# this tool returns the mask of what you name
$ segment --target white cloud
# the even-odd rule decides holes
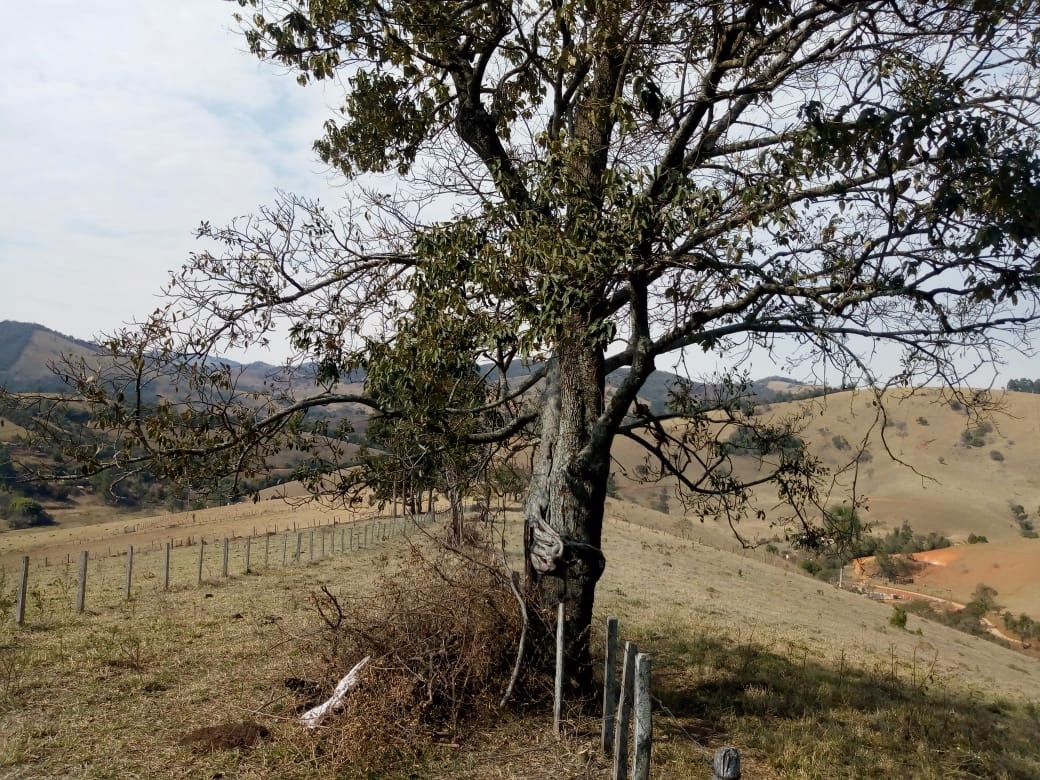
[[[193,247],[191,232],[203,218],[219,223],[271,200],[276,188],[313,194],[328,193],[310,145],[330,111],[320,86],[301,89],[293,79],[249,55],[230,15],[238,7],[214,0],[69,2],[62,0],[16,4],[4,14],[9,35],[0,54],[0,224],[0,263],[5,303],[0,318],[33,321],[84,338],[151,311],[169,269],[179,266]]]
[[[31,320],[84,339],[151,311],[169,270],[179,267],[193,248],[192,231],[202,219],[219,224],[271,200],[276,188],[335,199],[341,194],[328,189],[310,146],[336,99],[334,88],[327,99],[318,84],[302,90],[291,76],[249,54],[231,16],[239,6],[217,0],[33,0],[4,7],[5,39],[0,51],[0,275],[4,288],[0,319]],[[1009,353],[1009,375],[1036,375],[1035,362]],[[777,367],[755,364],[756,373],[773,373]]]

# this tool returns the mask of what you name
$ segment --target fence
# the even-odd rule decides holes
[[[639,653],[635,642],[625,642],[620,682],[618,676],[619,623],[617,617],[609,617],[607,622],[603,685],[603,699],[601,741],[602,750],[613,757],[611,780],[649,780],[653,736],[652,725],[651,662],[650,655]],[[733,747],[722,747],[714,753],[712,765],[712,780],[741,780],[740,753]]]
[[[111,561],[122,559],[122,571],[118,572],[122,600],[129,600],[142,593],[141,580],[156,581],[156,590],[167,591],[175,587],[201,587],[203,583],[253,573],[276,566],[298,565],[370,548],[395,536],[406,535],[409,529],[434,522],[435,513],[415,517],[379,519],[341,523],[334,519],[330,524],[263,533],[210,539],[190,536],[178,543],[173,539],[144,548],[128,545],[125,550],[93,557],[86,550],[79,552],[73,572],[73,557],[69,554],[63,564],[52,564],[47,558],[34,571],[29,556],[22,555],[14,597],[14,620],[19,625],[25,624],[27,601],[31,595],[40,596],[37,590],[29,590],[32,573],[55,572],[45,584],[57,587],[61,597],[75,585],[74,609],[78,614],[87,611],[89,588],[97,597],[99,589],[111,591],[114,583]]]

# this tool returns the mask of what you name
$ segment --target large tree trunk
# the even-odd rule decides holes
[[[604,506],[609,468],[609,451],[578,457],[590,440],[593,426],[602,411],[604,400],[603,352],[599,347],[575,340],[561,343],[549,367],[540,423],[540,438],[525,511],[527,526],[525,536],[529,574],[542,607],[553,610],[563,600],[565,611],[565,679],[571,688],[587,694],[593,691],[592,665],[589,638],[596,585],[605,564],[600,548]],[[548,572],[545,565],[531,565],[532,535],[543,535],[546,527],[559,536],[564,546]]]

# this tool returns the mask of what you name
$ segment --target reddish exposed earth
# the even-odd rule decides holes
[[[914,554],[915,560],[929,564],[914,575],[912,590],[946,598],[963,603],[970,601],[977,586],[984,583],[997,591],[996,600],[1002,610],[1006,609],[1016,614],[1023,613],[1040,619],[1040,540],[1022,538],[985,544],[964,545]]]

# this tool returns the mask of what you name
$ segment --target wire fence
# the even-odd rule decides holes
[[[15,574],[12,594],[10,572],[0,568],[0,609],[13,612],[15,624],[24,625],[33,613],[50,613],[58,605],[79,613],[172,590],[198,587],[280,567],[301,566],[358,551],[373,549],[387,541],[437,521],[436,512],[410,517],[380,517],[341,523],[334,517],[329,523],[259,532],[241,535],[207,537],[196,535],[110,549],[105,554],[83,550],[77,555],[67,554],[63,560],[54,561],[44,556],[23,556]]]

